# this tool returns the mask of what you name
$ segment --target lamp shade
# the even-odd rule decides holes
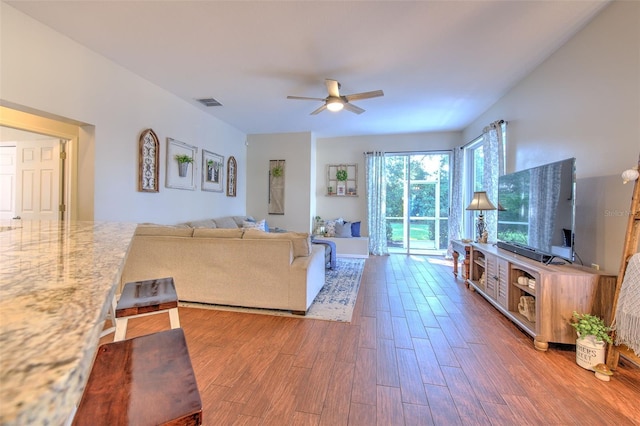
[[[475,191],[472,201],[466,209],[467,210],[496,210],[496,208],[491,202],[488,198],[485,191]]]

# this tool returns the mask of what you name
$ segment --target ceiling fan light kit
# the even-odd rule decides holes
[[[304,100],[322,101],[325,103],[310,114],[315,115],[327,109],[330,111],[335,112],[345,109],[351,112],[358,114],[365,112],[365,110],[349,102],[356,100],[360,100],[384,96],[383,90],[381,90],[345,95],[340,95],[339,90],[341,85],[337,80],[326,79],[325,84],[329,95],[325,98],[317,98],[293,96],[287,96],[287,99]]]
[[[335,98],[331,98],[327,100],[327,104],[326,105],[328,110],[333,112],[337,112],[342,110],[344,107],[343,102],[339,99]]]

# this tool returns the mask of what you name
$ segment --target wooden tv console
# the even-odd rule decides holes
[[[534,338],[534,345],[537,350],[546,351],[549,343],[575,344],[576,336],[575,329],[569,324],[573,311],[598,315],[608,324],[611,318],[611,309],[615,288],[616,276],[589,268],[567,264],[563,265],[547,265],[498,248],[491,244],[471,243],[469,279],[465,282],[469,288],[478,292],[498,310]],[[535,300],[535,317],[529,319],[518,311],[521,296],[532,296]],[[517,282],[520,277],[535,280],[535,288],[530,288],[528,284],[521,285]]]

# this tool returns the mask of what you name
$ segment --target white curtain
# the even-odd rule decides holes
[[[366,153],[366,167],[365,171],[366,177],[367,199],[367,216],[369,231],[369,250],[372,255],[388,255],[386,232],[386,192],[385,169],[385,156],[384,152],[376,151],[371,153]]]
[[[462,229],[464,212],[463,196],[464,162],[464,151],[461,146],[453,149],[452,156],[452,165],[451,180],[452,184],[451,193],[451,204],[448,222],[449,240],[461,240],[463,233]],[[448,248],[447,257],[451,257],[453,251],[450,243]]]
[[[528,234],[529,244],[539,248],[547,253],[551,252],[551,242],[553,238],[556,217],[548,212],[542,212],[542,206],[557,206],[559,202],[561,190],[562,163],[556,163],[544,168],[533,169],[530,174],[529,209],[528,217],[529,219],[529,230]]]
[[[491,124],[483,129],[482,141],[484,160],[483,187],[490,201],[497,207],[498,197],[498,177],[504,174],[504,147],[502,125],[505,121],[499,120]],[[493,242],[497,241],[497,210],[489,211],[484,213],[486,227],[488,234],[488,241]]]

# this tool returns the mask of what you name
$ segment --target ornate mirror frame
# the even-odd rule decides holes
[[[227,196],[232,197],[236,197],[237,179],[237,163],[234,156],[229,156],[227,163]]]
[[[139,140],[139,163],[138,186],[138,190],[142,192],[159,192],[159,141],[157,136],[152,129],[146,129],[141,134]]]

